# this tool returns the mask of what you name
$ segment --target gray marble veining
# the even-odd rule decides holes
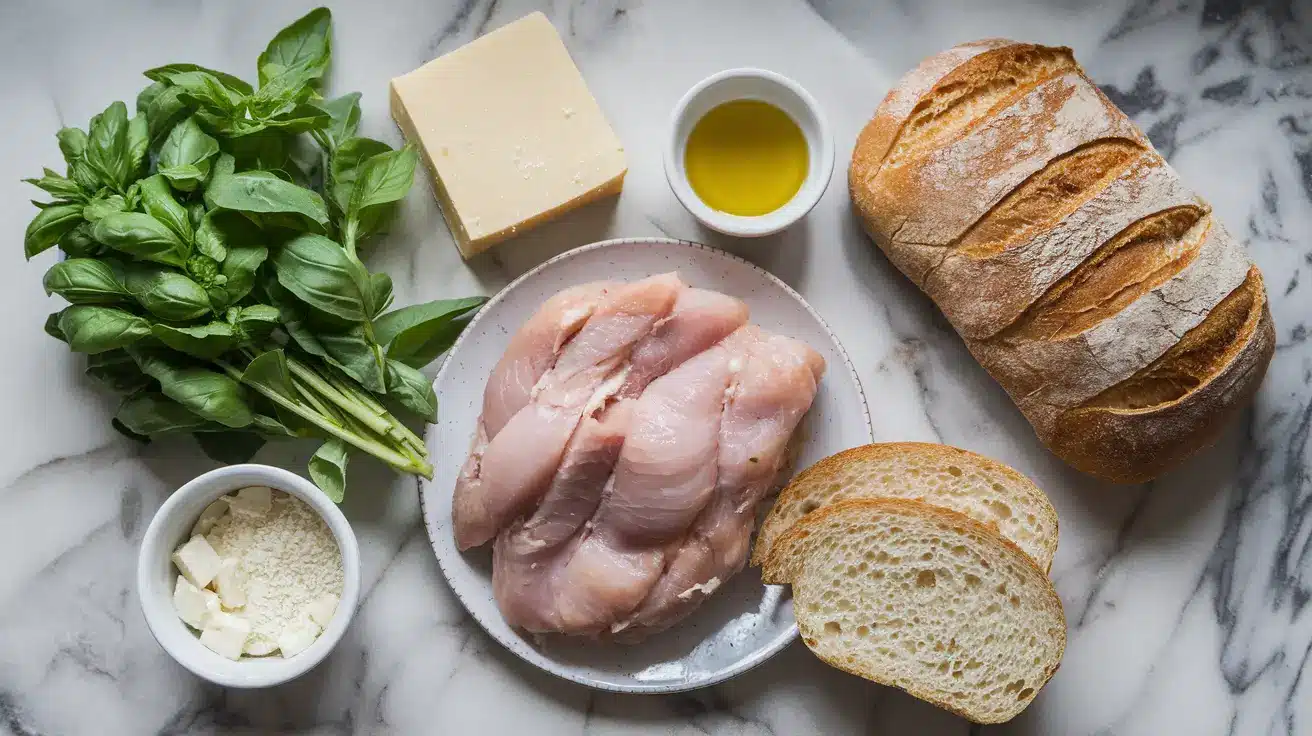
[[[555,0],[397,0],[336,4],[334,89],[363,91],[365,133],[398,142],[386,110],[386,80],[535,8],[549,12],[629,151],[630,173],[619,202],[587,209],[499,248],[493,257],[462,265],[424,183],[410,197],[394,232],[371,257],[395,277],[398,302],[495,290],[553,253],[604,237],[666,234],[714,243],[769,268],[799,290],[829,321],[852,355],[869,396],[878,439],[939,440],[993,455],[1033,477],[1052,497],[1063,522],[1054,575],[1072,629],[1064,666],[1024,716],[1005,726],[977,728],[910,698],[827,669],[799,645],[731,683],[678,697],[627,697],[589,692],[533,671],[498,648],[468,619],[442,580],[419,522],[414,483],[362,464],[345,509],[360,536],[365,587],[356,620],[334,656],[303,679],[266,692],[222,691],[191,678],[153,643],[137,608],[132,578],[140,532],[168,491],[210,466],[188,442],[164,442],[141,451],[120,441],[107,424],[114,407],[80,375],[80,363],[40,331],[45,314],[57,308],[41,291],[39,276],[50,255],[23,266],[18,247],[35,192],[17,181],[60,158],[52,133],[64,122],[82,124],[111,99],[135,96],[144,68],[184,59],[247,75],[268,35],[305,10],[302,2],[46,3],[29,0],[0,6],[0,83],[9,121],[0,140],[0,219],[11,246],[0,303],[12,326],[0,374],[9,390],[0,456],[0,734],[418,733],[651,734],[1291,734],[1312,733],[1312,488],[1307,451],[1312,415],[1312,349],[1308,341],[1312,216],[1312,3],[1295,0],[1143,0],[962,3],[840,0]],[[1215,447],[1150,485],[1116,488],[1078,475],[1044,451],[1002,391],[977,367],[939,314],[869,245],[849,211],[841,168],[822,202],[801,226],[760,242],[731,242],[700,229],[671,196],[661,173],[660,142],[669,110],[686,87],[720,68],[758,64],[805,84],[825,108],[845,162],[856,134],[894,81],[921,58],[958,42],[989,35],[1067,45],[1239,237],[1265,273],[1280,341],[1259,397]],[[303,467],[305,447],[266,449],[264,461]]]

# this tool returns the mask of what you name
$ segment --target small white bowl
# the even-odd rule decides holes
[[[686,209],[704,225],[725,234],[742,237],[759,237],[775,233],[792,225],[808,213],[825,192],[832,174],[835,154],[830,131],[815,99],[795,81],[771,71],[754,68],[738,68],[719,72],[704,79],[687,92],[674,108],[664,158],[665,173],[673,192]],[[737,216],[713,209],[696,194],[688,180],[685,167],[685,150],[688,137],[696,123],[713,108],[728,102],[743,99],[759,100],[775,106],[790,116],[803,132],[809,149],[809,166],[806,178],[797,193],[783,206],[767,214],[756,216]]]
[[[259,464],[242,464],[220,468],[201,475],[175,491],[158,510],[147,529],[139,553],[137,573],[139,601],[151,633],[166,652],[193,674],[220,685],[241,688],[260,688],[280,684],[307,672],[325,658],[342,636],[354,614],[360,591],[360,568],[358,542],[345,517],[333,502],[309,481],[286,470]],[[219,497],[248,486],[267,486],[299,498],[323,518],[340,548],[344,575],[343,592],[331,622],[309,648],[287,659],[278,656],[229,660],[200,644],[199,637],[179,617],[172,604],[172,595],[178,572],[171,564],[171,553],[188,538],[191,528],[203,509]]]

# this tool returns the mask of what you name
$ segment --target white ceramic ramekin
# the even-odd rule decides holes
[[[150,631],[166,652],[192,673],[219,685],[242,688],[259,688],[280,684],[303,674],[323,660],[341,638],[355,612],[360,590],[360,566],[357,539],[340,509],[309,481],[285,470],[257,463],[223,467],[201,475],[178,489],[164,502],[148,526],[139,553],[137,575],[139,600]],[[310,647],[288,659],[276,656],[229,661],[201,644],[198,635],[178,617],[171,600],[178,572],[171,564],[170,555],[186,538],[202,510],[219,497],[248,486],[267,486],[299,498],[319,514],[330,529],[341,552],[344,576],[342,596],[332,620]]]
[[[834,145],[828,126],[814,98],[795,81],[768,70],[752,68],[740,68],[722,71],[704,79],[687,92],[674,109],[664,153],[664,166],[667,179],[675,195],[687,210],[703,224],[722,233],[742,237],[759,237],[783,230],[798,221],[814,207],[828,186],[834,163]],[[708,112],[721,104],[740,99],[752,99],[769,103],[784,111],[798,124],[806,138],[809,150],[809,168],[802,186],[792,199],[775,211],[759,216],[736,216],[709,207],[695,193],[688,180],[684,164],[686,141],[695,124]]]

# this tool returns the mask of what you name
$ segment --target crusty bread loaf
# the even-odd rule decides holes
[[[1125,483],[1153,478],[1214,439],[1226,419],[1253,396],[1274,350],[1274,330],[1260,273],[1199,197],[1189,190],[1133,123],[1086,77],[1068,50],[994,39],[963,45],[926,60],[891,92],[857,140],[848,179],[853,202],[868,232],[893,263],[934,300],[981,363],[1011,395],[1045,444],[1070,464],[1093,475]]]
[[[1025,709],[1058,668],[1065,648],[1066,628],[1062,603],[1046,576],[1023,551],[990,529],[957,512],[914,501],[894,499],[864,499],[834,503],[804,517],[777,541],[763,570],[767,581],[792,583],[794,610],[804,643],[823,660],[839,669],[888,685],[982,724],[1008,721]]]
[[[960,512],[999,532],[1027,553],[1043,571],[1049,570],[1058,544],[1058,518],[1046,495],[1023,475],[1006,466],[972,452],[940,444],[905,442],[867,445],[849,449],[819,461],[798,475],[782,492],[762,524],[754,547],[752,563],[762,566],[776,540],[803,516],[834,502],[864,498],[900,498],[916,500]]]

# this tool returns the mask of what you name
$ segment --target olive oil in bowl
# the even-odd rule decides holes
[[[753,99],[738,99],[718,105],[705,114],[693,127],[687,138],[684,156],[684,166],[688,182],[697,196],[712,209],[734,216],[753,217],[768,214],[788,203],[801,188],[808,174],[810,153],[806,136],[796,122],[784,111],[766,102]]]

